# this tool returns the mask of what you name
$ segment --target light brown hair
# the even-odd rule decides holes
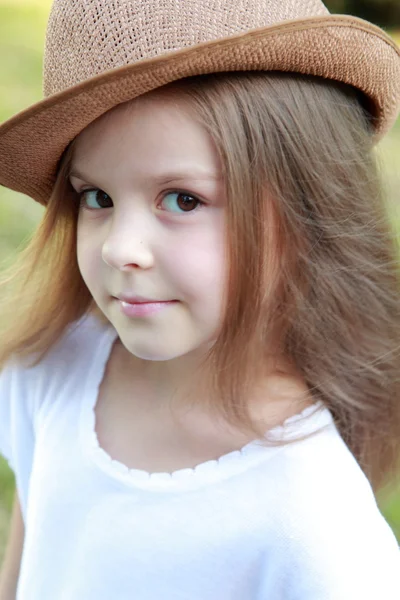
[[[356,91],[344,85],[315,78],[275,73],[236,73],[196,77],[169,85],[184,94],[197,117],[210,133],[222,157],[228,188],[229,273],[226,313],[221,332],[208,358],[213,368],[216,406],[228,421],[260,436],[260,432],[247,413],[247,392],[255,375],[260,372],[271,347],[276,355],[289,358],[296,365],[312,394],[331,410],[341,434],[376,490],[398,470],[400,453],[400,419],[399,386],[400,361],[399,274],[397,242],[382,195],[372,142],[372,116]],[[73,143],[63,158],[54,190],[37,232],[7,277],[8,298],[4,303],[2,321],[12,323],[1,336],[0,365],[12,354],[43,356],[70,323],[94,307],[92,299],[80,275],[76,257],[76,233],[77,205],[67,178],[73,150]]]

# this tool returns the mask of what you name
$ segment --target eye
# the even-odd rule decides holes
[[[94,189],[90,190],[83,190],[79,195],[80,203],[81,207],[82,207],[94,210],[108,208],[114,206],[110,197],[103,191],[99,189]]]
[[[162,203],[166,208],[166,210],[171,210],[169,211],[179,213],[186,212],[192,212],[197,209],[204,204],[204,203],[195,197],[187,193],[183,192],[168,192],[164,197]]]

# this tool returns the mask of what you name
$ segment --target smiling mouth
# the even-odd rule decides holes
[[[166,300],[154,299],[145,297],[138,295],[120,294],[122,295],[115,296],[116,299],[127,304],[151,304],[156,303],[173,302],[178,301],[174,299],[170,300]]]
[[[121,312],[128,317],[146,317],[157,313],[178,302],[177,300],[160,301],[152,300],[142,300],[138,301],[130,299],[130,301],[123,300],[120,298],[115,298],[119,303]]]
[[[121,304],[125,306],[129,306],[127,305],[133,306],[154,305],[163,304],[167,304],[177,302],[176,300],[160,301],[151,300],[138,302],[126,301],[119,299],[118,299]]]

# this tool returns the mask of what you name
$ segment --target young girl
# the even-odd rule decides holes
[[[377,507],[374,494],[397,470],[400,456],[398,250],[383,202],[373,154],[373,143],[394,124],[400,103],[400,53],[392,41],[377,27],[353,17],[331,16],[320,1],[290,1],[156,0],[138,1],[55,0],[49,20],[44,76],[47,99],[0,126],[0,182],[46,205],[43,219],[33,239],[4,279],[0,363],[0,449],[15,472],[17,489],[9,543],[0,586],[0,600],[97,600],[110,598],[148,600],[387,600],[399,598],[400,555],[396,539]]]

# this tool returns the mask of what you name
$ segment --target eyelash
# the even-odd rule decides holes
[[[162,198],[161,203],[168,195],[173,194],[187,196],[193,199],[197,204],[196,208],[190,211],[183,211],[179,213],[174,213],[176,214],[195,213],[207,204],[195,195],[187,191],[183,190],[172,189],[164,192]],[[89,188],[79,191],[81,192],[76,192],[78,203],[79,208],[83,210],[96,212],[100,212],[108,208],[113,208],[111,207],[99,208],[95,209],[87,206],[84,201],[84,194],[91,192],[103,192],[112,201],[111,197],[99,188]],[[167,212],[173,212],[171,211],[164,211]]]

